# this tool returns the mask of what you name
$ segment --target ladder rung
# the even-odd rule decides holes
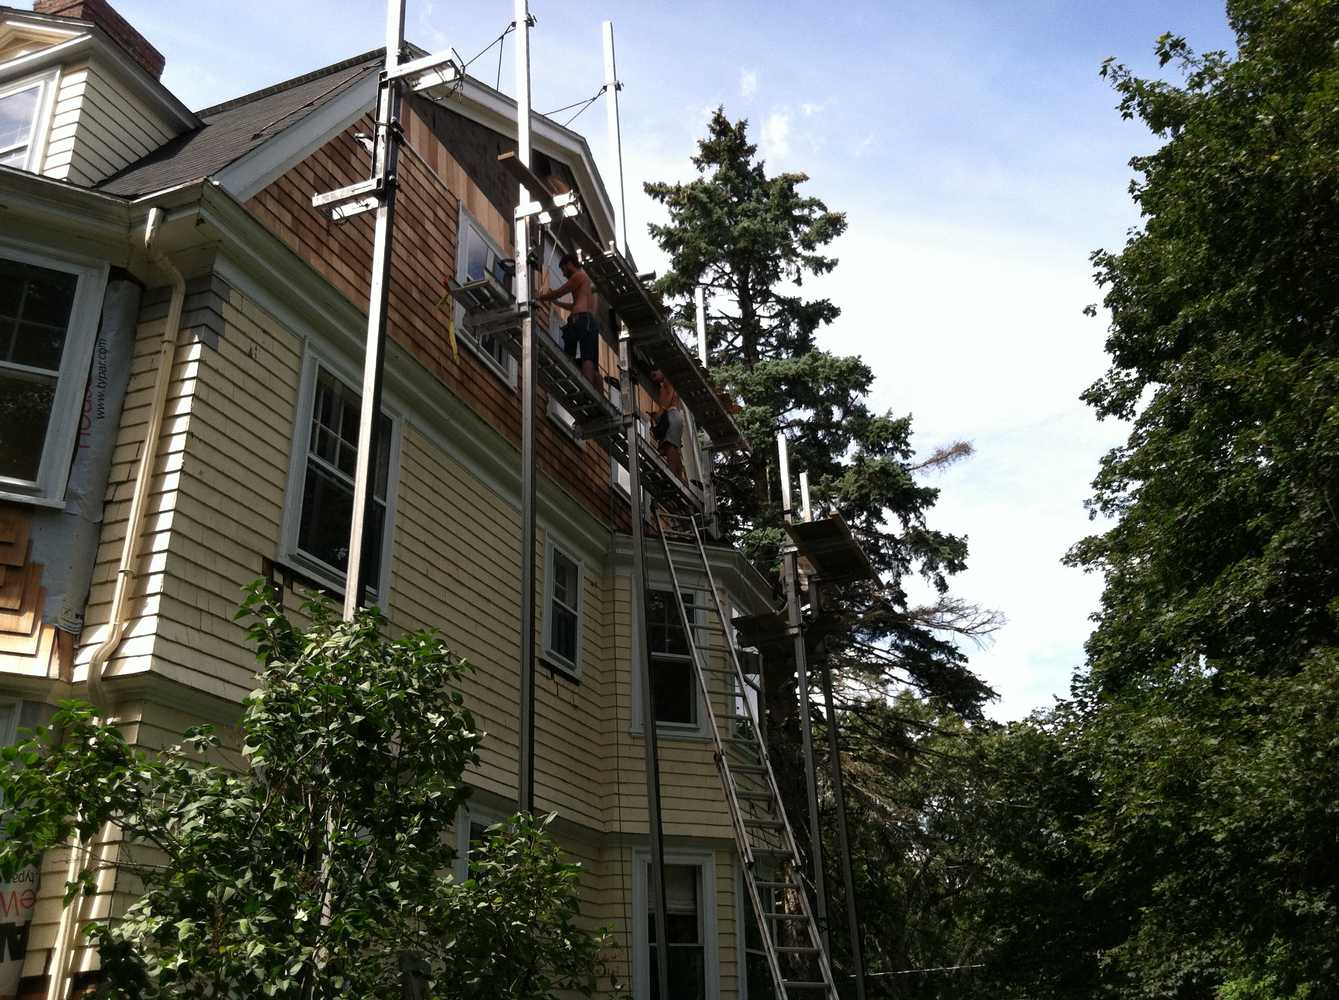
[[[788,889],[800,889],[800,884],[792,881],[780,881],[782,882],[772,881],[760,880],[754,879],[755,886],[765,888]]]
[[[815,954],[820,950],[811,946],[774,946],[774,950],[779,953],[794,954]]]
[[[735,794],[736,798],[754,801],[765,801],[769,802],[773,801],[773,797],[770,791],[759,792],[736,789]]]
[[[782,982],[786,989],[817,990],[828,990],[828,983],[821,981],[794,981],[786,980]]]
[[[781,820],[771,820],[756,818],[746,816],[741,818],[743,823],[746,827],[755,827],[765,829],[784,830],[786,825]]]
[[[808,920],[807,914],[801,913],[767,912],[764,917],[771,920]]]

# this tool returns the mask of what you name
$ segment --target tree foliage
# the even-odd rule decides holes
[[[599,940],[578,924],[578,867],[564,862],[541,822],[522,817],[494,827],[470,858],[470,879],[458,883],[451,875],[455,854],[449,831],[468,792],[460,776],[477,758],[481,738],[457,688],[467,666],[429,632],[387,639],[374,609],[346,624],[320,599],[304,607],[310,625],[299,630],[257,583],[242,610],[256,619],[249,632],[263,664],[259,688],[247,699],[241,725],[244,763],[225,767],[219,740],[207,727],[188,732],[185,743],[155,754],[136,749],[87,705],[67,703],[48,729],[5,751],[0,790],[10,807],[3,816],[0,871],[9,872],[76,836],[84,851],[112,823],[127,840],[117,877],[138,879],[143,890],[122,919],[94,926],[105,972],[104,996],[143,1000],[161,997],[400,997],[400,958],[407,952],[428,963],[431,997],[539,997],[592,988]],[[66,898],[94,888],[100,864],[90,855]]]

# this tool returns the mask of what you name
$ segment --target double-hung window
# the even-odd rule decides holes
[[[36,256],[0,245],[0,496],[58,503],[63,495],[79,419],[96,332],[100,302],[106,284],[107,266],[88,265]]]
[[[38,166],[36,161],[40,151],[44,120],[50,112],[49,97],[54,86],[54,76],[48,76],[0,86],[0,165],[35,171]]]
[[[583,578],[582,563],[550,539],[546,546],[546,600],[544,634],[544,656],[551,664],[574,677],[579,676],[582,632],[582,592]]]
[[[360,394],[323,362],[311,357],[306,365],[291,467],[286,537],[288,557],[321,582],[338,589],[345,585],[354,497],[354,481],[359,445]],[[378,444],[373,472],[373,500],[368,510],[369,540],[364,556],[369,572],[367,598],[380,602],[384,595],[389,549],[392,472],[397,444],[395,423],[383,413],[377,424]]]
[[[640,921],[636,934],[638,950],[635,972],[638,988],[635,995],[660,1000],[658,984],[658,963],[665,960],[670,996],[675,1000],[715,1000],[719,992],[719,976],[714,907],[714,883],[711,855],[671,851],[664,868],[666,923],[666,942],[663,947],[657,939],[655,920],[655,893],[649,860],[643,852],[637,852],[638,874],[634,888]]]
[[[462,283],[481,280],[491,275],[495,280],[503,281],[506,272],[498,264],[506,257],[500,246],[489,237],[477,220],[462,206],[459,213],[456,270],[456,280]],[[463,307],[457,304],[455,308],[455,322],[464,339],[496,373],[514,388],[517,383],[517,366],[515,358],[500,339],[490,334],[477,335],[470,331],[468,318]]]
[[[700,617],[696,593],[683,592],[683,609],[694,629],[686,631],[672,591],[650,590],[647,599],[648,639],[651,661],[651,681],[654,692],[657,721],[660,728],[679,729],[695,731],[701,728],[696,673],[692,658],[692,643],[701,641],[697,634]]]

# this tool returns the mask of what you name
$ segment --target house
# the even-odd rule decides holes
[[[233,732],[255,662],[234,615],[244,584],[264,576],[295,605],[303,589],[343,590],[372,239],[368,215],[339,223],[312,207],[312,195],[365,179],[382,53],[368,52],[207,109],[190,111],[159,81],[165,58],[103,0],[39,0],[34,11],[0,8],[0,740],[96,683],[138,745],[160,747],[202,721]],[[504,334],[471,328],[470,315],[443,295],[449,280],[481,279],[510,255],[518,188],[496,159],[515,145],[515,104],[485,84],[469,79],[446,98],[406,100],[375,516],[380,531],[370,595],[397,628],[433,627],[478,668],[463,692],[488,736],[459,835],[514,809],[518,750],[520,412],[516,361]],[[541,592],[535,750],[537,809],[557,812],[556,837],[584,867],[584,912],[591,925],[610,925],[620,946],[610,974],[648,998],[647,807],[630,612],[632,552],[627,474],[607,441],[581,437],[570,409],[540,388],[547,418],[539,429],[537,498]],[[666,904],[676,917],[670,961],[684,996],[745,997],[744,895],[731,821],[706,730],[706,715],[664,563],[651,560],[649,612],[667,859]],[[586,235],[603,245],[613,240],[614,212],[584,138],[536,115],[533,168],[555,189],[580,192]],[[45,859],[17,995],[45,996],[60,927],[63,857]],[[732,615],[769,611],[772,592],[734,549],[706,547],[719,596]],[[683,510],[703,503],[697,487],[652,470]],[[103,916],[125,900],[114,884],[78,912],[81,921]],[[77,949],[69,965],[76,985],[96,978],[96,956]],[[701,574],[682,581],[697,616],[711,599]],[[544,282],[559,282],[556,245],[540,246]],[[541,336],[556,336],[561,310],[538,309]],[[605,339],[599,361],[604,375],[618,374],[614,341]]]

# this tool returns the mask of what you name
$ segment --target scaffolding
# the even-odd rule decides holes
[[[574,221],[584,213],[579,193],[553,194],[531,168],[530,14],[527,0],[514,0],[517,150],[497,160],[519,185],[514,234],[515,260],[480,280],[448,283],[449,294],[466,309],[472,330],[497,337],[518,359],[521,373],[520,722],[517,802],[522,812],[534,809],[534,710],[536,610],[535,434],[538,384],[572,416],[578,438],[599,441],[628,472],[631,516],[634,657],[641,688],[655,940],[668,941],[656,718],[647,635],[646,527],[654,518],[676,593],[680,591],[669,543],[673,523],[691,525],[696,551],[710,580],[705,544],[715,502],[707,458],[700,485],[676,475],[640,430],[639,373],[660,369],[713,451],[748,450],[730,407],[707,376],[703,302],[698,298],[699,354],[690,353],[628,257],[616,72],[612,24],[604,23],[604,68],[610,144],[618,166],[616,231],[621,240],[603,244]],[[777,995],[785,998],[821,992],[825,1000],[838,998],[829,960],[812,752],[808,727],[808,686],[798,604],[793,602],[787,627],[800,673],[815,862],[813,907],[800,872],[800,857],[766,753],[760,719],[746,711],[722,729],[712,717],[716,757],[753,906],[764,940]],[[312,198],[337,223],[369,211],[376,214],[359,440],[348,562],[344,615],[351,618],[365,599],[372,526],[366,514],[371,504],[377,441],[373,428],[381,403],[403,97],[410,92],[447,102],[465,80],[465,64],[454,50],[405,60],[405,0],[387,0],[385,68],[380,78],[370,179]],[[536,335],[531,250],[535,228],[544,226],[554,241],[576,255],[618,323],[619,406],[603,397],[548,335]],[[787,525],[794,542],[786,577],[798,602],[800,552],[803,548],[811,572],[842,558],[842,540],[826,537],[821,521],[816,528]],[[738,685],[748,683],[730,634],[735,626],[716,603],[717,654],[730,651],[730,674]],[[710,704],[708,650],[694,650],[699,687]],[[658,997],[668,999],[667,962],[657,962]],[[772,879],[760,877],[762,858],[782,872]],[[834,781],[840,787],[840,767],[833,742]],[[799,935],[798,945],[778,931],[786,926]],[[834,722],[828,678],[824,676],[830,721]],[[846,855],[844,809],[841,827],[842,853]],[[853,908],[847,855],[848,904]],[[797,960],[809,971],[797,976]]]

